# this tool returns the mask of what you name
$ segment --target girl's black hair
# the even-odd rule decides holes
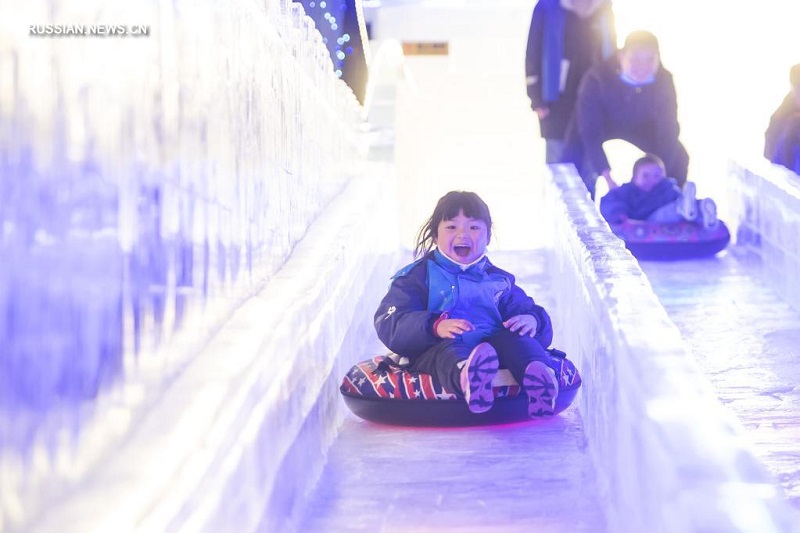
[[[465,191],[451,191],[439,199],[431,217],[423,224],[417,235],[414,257],[418,258],[423,256],[435,247],[434,240],[438,238],[438,227],[440,222],[454,219],[462,210],[466,217],[482,220],[487,225],[487,242],[491,240],[492,222],[488,206],[476,193]]]

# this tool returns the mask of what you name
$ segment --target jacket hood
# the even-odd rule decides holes
[[[560,0],[560,3],[563,8],[572,12],[583,18],[591,16],[601,5],[605,4],[609,0]]]

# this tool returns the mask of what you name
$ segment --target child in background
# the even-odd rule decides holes
[[[659,223],[679,222],[683,220],[702,223],[704,228],[711,229],[717,226],[717,215],[716,204],[709,198],[696,200],[696,185],[692,182],[687,182],[682,192],[674,179],[666,177],[665,166],[662,160],[653,154],[646,154],[634,163],[632,181],[610,191],[600,200],[600,212],[610,224],[621,224],[631,219]]]
[[[500,367],[507,368],[528,395],[528,414],[533,417],[553,414],[559,386],[555,373],[547,364],[549,360],[545,350],[552,342],[552,328],[549,314],[518,286],[513,275],[494,266],[486,256],[485,250],[491,238],[492,222],[488,207],[474,192],[451,191],[439,200],[432,215],[419,231],[415,253],[416,261],[400,270],[393,278],[389,291],[380,304],[373,320],[379,337],[391,351],[410,359],[410,370],[431,374],[450,390],[461,392],[470,410],[476,414],[491,409],[494,399],[492,381]]]

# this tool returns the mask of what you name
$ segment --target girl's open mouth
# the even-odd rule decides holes
[[[456,255],[462,258],[468,257],[471,249],[471,247],[467,245],[454,245],[453,248]]]

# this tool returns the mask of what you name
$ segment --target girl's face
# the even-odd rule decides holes
[[[452,260],[462,264],[470,264],[483,255],[488,244],[488,230],[486,224],[483,220],[466,217],[463,211],[459,211],[458,215],[450,220],[443,220],[438,223],[437,236],[434,241],[442,252]]]
[[[660,165],[653,163],[649,163],[640,166],[637,170],[632,179],[633,184],[640,189],[646,192],[650,191],[665,177],[665,173]]]

